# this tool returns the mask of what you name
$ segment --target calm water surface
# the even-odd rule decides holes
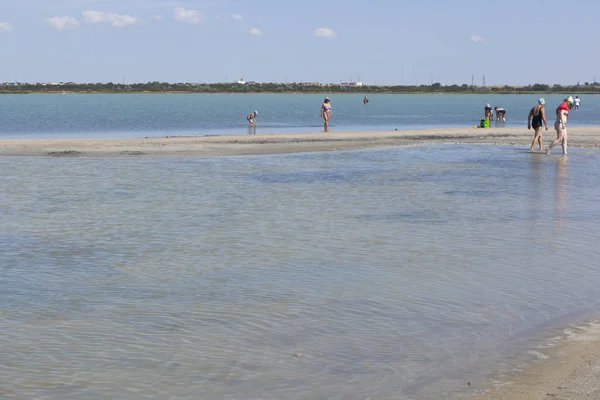
[[[438,146],[326,153],[188,159],[1,158],[0,252],[0,397],[15,399],[429,399],[454,398],[465,394],[465,382],[483,381],[491,371],[509,369],[532,343],[518,340],[545,324],[599,304],[597,265],[600,211],[600,152],[573,149],[568,156],[529,154],[516,147],[474,146]]]
[[[255,110],[259,111],[257,133],[272,133],[317,132],[323,130],[323,122],[319,114],[324,94],[64,94],[31,94],[27,95],[0,95],[0,138],[118,138],[157,137],[165,135],[226,135],[247,133],[246,115]],[[494,126],[521,126],[525,129],[528,112],[537,102],[537,95],[479,95],[423,94],[393,95],[377,94],[369,95],[370,103],[363,106],[363,94],[331,94],[334,115],[330,124],[333,131],[349,131],[449,127],[471,127],[479,124],[485,103],[507,109],[507,121]],[[587,95],[582,97],[581,110],[571,112],[569,125],[598,125],[600,120],[600,96]],[[547,95],[548,120],[553,119],[554,111],[565,95]]]

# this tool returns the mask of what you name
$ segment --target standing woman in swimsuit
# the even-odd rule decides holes
[[[539,146],[539,151],[543,150],[542,149],[542,128],[545,124],[545,130],[548,130],[548,126],[546,118],[545,109],[545,100],[542,98],[540,98],[537,105],[532,108],[528,116],[528,129],[534,128],[534,138],[529,151],[533,151],[536,141],[538,142]]]
[[[558,107],[556,110],[556,114],[557,118],[554,126],[557,133],[557,139],[554,140],[546,150],[546,154],[550,154],[552,148],[560,143],[562,146],[563,154],[566,155],[567,153],[567,131],[566,126],[568,114],[570,109],[572,109],[574,102],[572,97],[568,96]]]
[[[322,105],[321,110],[321,116],[324,120],[324,132],[329,132],[329,121],[331,117],[332,113],[332,110],[329,97],[326,97]]]
[[[492,110],[493,110],[490,104],[488,103],[487,103],[484,109],[484,113],[485,119],[487,119],[489,122],[491,127],[491,125],[493,119]]]

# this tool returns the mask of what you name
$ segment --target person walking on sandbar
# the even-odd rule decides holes
[[[557,133],[557,138],[549,146],[546,150],[546,154],[550,154],[552,148],[560,143],[562,146],[563,154],[566,155],[567,153],[567,131],[566,126],[569,110],[572,109],[574,102],[572,97],[568,96],[558,107],[556,110],[556,114],[557,118],[554,126]]]
[[[539,151],[542,151],[542,128],[545,124],[545,130],[548,130],[548,126],[545,111],[545,100],[542,98],[538,98],[538,105],[534,106],[530,111],[528,117],[528,130],[533,127],[534,131],[534,138],[530,148],[530,152],[532,152],[536,142],[537,141],[539,145]]]

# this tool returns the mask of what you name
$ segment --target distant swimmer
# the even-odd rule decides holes
[[[497,107],[494,108],[496,115],[496,121],[499,122],[505,122],[506,110],[500,107],[495,106]]]
[[[492,108],[490,104],[488,103],[487,103],[484,109],[485,114],[484,112],[485,119],[486,119],[490,122],[490,126],[493,119],[492,112]]]
[[[322,105],[321,110],[321,116],[324,120],[324,132],[329,132],[329,121],[332,115],[332,109],[329,97],[326,97]]]
[[[552,148],[560,143],[562,146],[563,154],[567,155],[567,131],[566,126],[569,110],[573,108],[574,102],[573,98],[569,95],[558,107],[556,110],[556,121],[554,125],[555,129],[557,133],[557,138],[549,146],[546,150],[546,154],[550,154]]]
[[[574,109],[578,110],[580,107],[580,100],[577,95],[574,100]]]
[[[363,100],[363,102],[365,105],[369,103],[369,101],[366,95]]]
[[[257,111],[254,111],[254,112],[248,115],[247,118],[248,121],[250,126],[254,126],[255,124],[255,120],[258,114]]]
[[[535,133],[533,141],[530,148],[532,152],[536,142],[537,141],[539,145],[539,151],[541,151],[543,146],[542,143],[542,128],[545,124],[545,130],[548,130],[548,126],[545,111],[545,100],[542,98],[538,99],[538,104],[531,109],[528,116],[528,129],[531,129],[533,127]]]

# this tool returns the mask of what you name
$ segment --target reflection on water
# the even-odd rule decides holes
[[[555,173],[556,179],[554,183],[555,191],[555,212],[554,220],[555,218],[553,242],[554,246],[559,247],[564,246],[561,239],[564,232],[566,215],[564,214],[567,212],[566,207],[568,192],[568,180],[567,159],[567,155],[563,155],[559,159],[555,161]]]
[[[474,382],[493,369],[514,366],[515,337],[552,319],[598,304],[596,244],[600,238],[597,182],[600,177],[600,153],[573,150],[568,159],[527,154],[510,147],[477,146],[438,146],[347,152],[191,159],[95,159],[1,158],[0,247],[0,350],[0,394],[12,398],[84,399],[143,398],[227,399],[400,398],[428,399],[451,398],[460,394],[466,380]]]

